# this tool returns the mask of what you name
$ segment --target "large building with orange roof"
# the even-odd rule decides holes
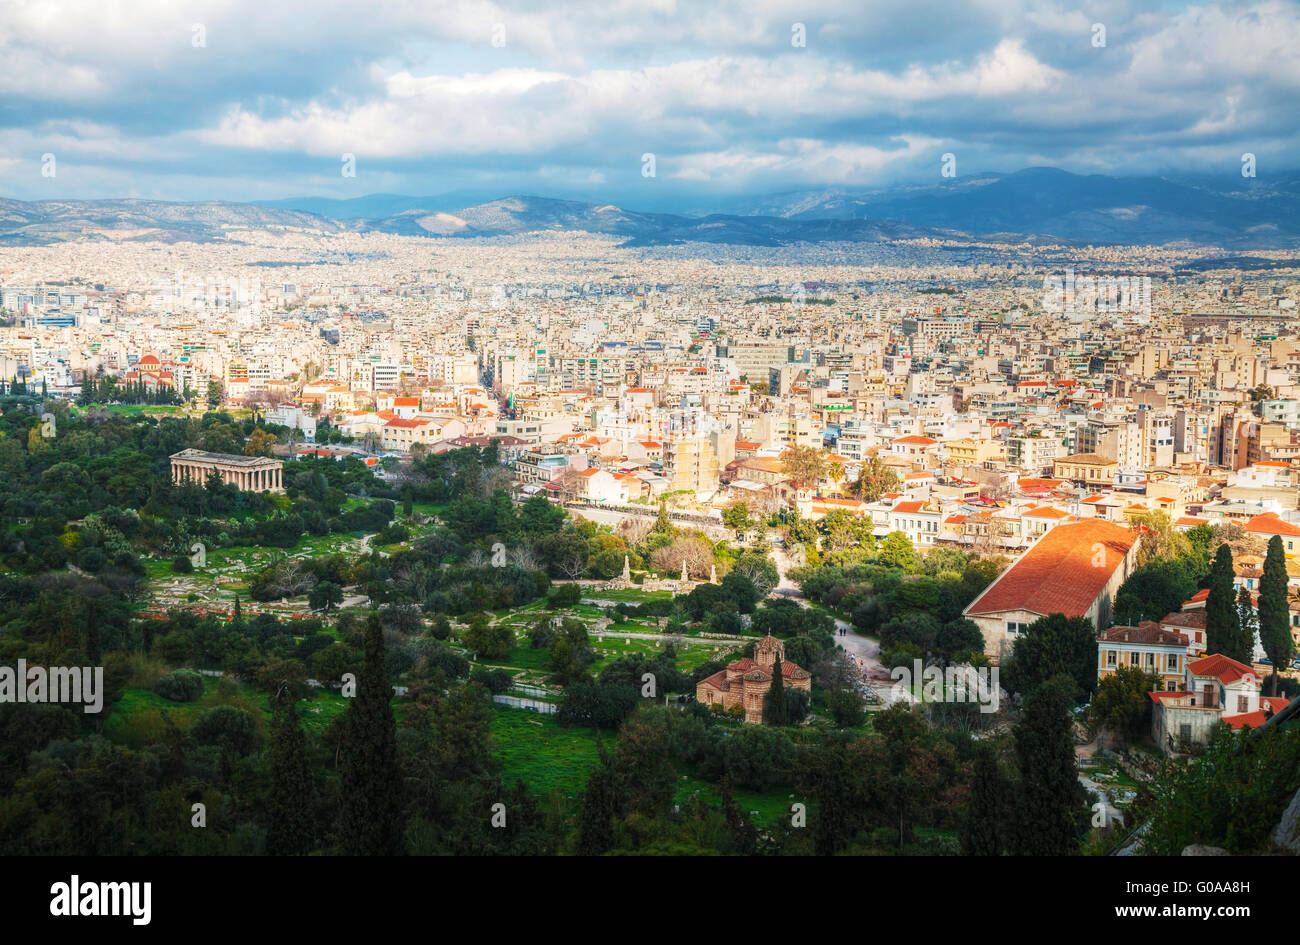
[[[1085,520],[1059,524],[1049,530],[967,607],[963,614],[977,624],[985,639],[985,654],[995,663],[1005,656],[1020,634],[1039,618],[1055,613],[1089,619],[1099,630],[1110,625],[1114,595],[1132,570],[1138,544],[1138,533],[1125,527],[1103,521]]]

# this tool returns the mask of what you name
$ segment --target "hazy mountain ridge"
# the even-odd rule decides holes
[[[203,202],[174,202],[131,199],[109,200],[54,200],[27,202],[0,198],[0,244],[40,244],[82,238],[159,240],[169,242],[186,241],[204,242],[222,238],[231,229],[275,227],[295,227],[329,233],[343,231],[339,223],[320,216],[294,210],[270,208],[249,204],[213,201]]]
[[[1054,168],[1032,168],[1011,174],[981,174],[934,183],[867,189],[826,188],[747,198],[717,199],[691,213],[640,212],[611,204],[541,196],[516,196],[473,202],[468,191],[425,198],[383,194],[348,199],[300,198],[258,203],[104,200],[0,201],[0,244],[37,244],[77,238],[191,240],[228,239],[231,228],[296,227],[327,233],[354,231],[446,238],[492,237],[550,230],[599,233],[622,238],[628,246],[649,246],[696,242],[772,247],[804,242],[848,241],[867,242],[928,237],[956,240],[1137,244],[1194,243],[1241,249],[1300,247],[1300,173],[1282,174],[1268,180],[1201,176],[1124,178],[1073,174]]]

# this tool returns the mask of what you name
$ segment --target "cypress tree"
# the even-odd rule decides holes
[[[1289,663],[1295,651],[1289,623],[1290,619],[1287,595],[1288,578],[1285,563],[1285,554],[1281,537],[1276,534],[1270,539],[1260,584],[1258,603],[1258,627],[1261,644],[1273,665],[1270,693],[1276,697],[1279,669]]]
[[[788,723],[787,710],[780,654],[776,660],[771,668],[772,678],[771,685],[765,697],[763,709],[763,723],[770,725],[783,726]]]
[[[403,792],[397,752],[395,723],[390,703],[392,692],[384,669],[385,649],[382,632],[377,615],[370,615],[366,629],[364,666],[355,697],[346,711],[341,749],[341,808],[338,827],[339,850],[346,855],[400,855],[405,853]]]
[[[301,729],[293,697],[286,686],[282,686],[272,700],[272,731],[269,752],[270,787],[266,805],[267,830],[266,849],[269,855],[305,855],[312,850],[314,835],[311,816],[312,785],[306,754],[305,737]]]
[[[964,828],[961,835],[961,851],[964,856],[998,856],[1002,854],[1006,838],[1004,797],[1006,784],[999,770],[996,754],[988,743],[981,743],[977,751],[974,766],[971,793]]]
[[[600,762],[591,772],[583,792],[575,853],[580,856],[598,856],[610,850],[614,844],[613,820],[618,814],[619,803],[613,767],[598,733],[597,746]]]
[[[732,853],[744,856],[754,855],[757,850],[758,833],[748,814],[740,808],[735,799],[733,783],[729,774],[724,774],[721,784],[721,802],[728,835],[728,842]]]
[[[1016,855],[1039,856],[1080,855],[1080,835],[1087,821],[1086,794],[1077,777],[1071,716],[1069,711],[1071,687],[1068,680],[1058,677],[1036,688],[1027,697],[1022,715],[1014,730],[1020,781],[1015,828],[1009,850]]]
[[[1206,603],[1207,626],[1206,631],[1207,655],[1218,653],[1231,656],[1240,634],[1240,622],[1235,600],[1233,563],[1231,549],[1224,543],[1218,547],[1210,572],[1209,594]]]
[[[848,754],[844,739],[830,736],[816,749],[809,768],[809,782],[818,805],[814,826],[813,845],[816,856],[832,856],[848,847],[857,831],[861,816],[861,806],[851,794],[852,790],[848,770]]]
[[[1239,631],[1232,650],[1226,655],[1248,665],[1253,661],[1257,621],[1253,598],[1249,589],[1244,584],[1238,589],[1237,606]]]

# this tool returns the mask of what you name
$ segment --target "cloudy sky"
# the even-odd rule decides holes
[[[577,0],[212,0],[4,0],[0,10],[0,195],[23,199],[130,196],[190,200],[445,193],[453,190],[583,196],[651,209],[690,195],[762,194],[796,189],[936,182],[945,152],[955,156],[958,175],[1048,164],[1083,173],[1138,174],[1192,172],[1240,176],[1242,152],[1255,153],[1260,174],[1300,166],[1300,3],[1272,1],[1202,4],[1095,0],[1084,11],[1069,3],[1004,0],[791,0]],[[355,177],[342,174],[344,153],[355,156]],[[654,177],[644,176],[645,154],[654,154]]]

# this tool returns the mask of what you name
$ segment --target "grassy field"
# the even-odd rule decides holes
[[[113,742],[135,748],[163,742],[166,726],[163,714],[183,732],[188,730],[205,711],[219,705],[232,705],[261,715],[265,729],[270,723],[269,694],[245,685],[238,685],[233,693],[223,692],[218,679],[205,678],[205,693],[199,700],[191,703],[179,703],[166,699],[147,689],[127,688],[118,702],[114,703],[104,727],[104,736]],[[311,699],[299,701],[298,710],[304,731],[319,735],[346,706],[346,700],[333,690],[316,690]]]
[[[599,590],[591,588],[584,588],[583,596],[590,599],[608,600],[621,603],[638,604],[654,600],[667,600],[672,598],[672,592],[667,590],[647,591],[635,588],[623,588],[604,590]]]
[[[760,793],[737,789],[734,794],[741,809],[751,813],[758,826],[773,826],[779,819],[791,817],[790,805],[801,799],[794,796],[787,788],[766,793]],[[695,777],[688,776],[680,780],[673,800],[682,805],[695,793],[714,806],[721,806],[721,793],[718,786]]]
[[[515,670],[535,672],[545,672],[549,653],[547,649],[542,648],[534,649],[526,642],[521,645],[515,645],[502,659],[480,659],[479,663],[490,666],[497,666]]]
[[[582,790],[591,768],[598,763],[595,731],[582,727],[566,728],[559,726],[553,715],[545,715],[498,705],[494,707],[494,715],[491,725],[495,755],[503,767],[503,777],[508,785],[521,778],[535,793],[546,794],[555,789],[573,797]],[[603,738],[607,751],[612,749],[617,735],[605,734]]]
[[[184,414],[184,408],[177,405],[120,404],[94,405],[93,409],[129,416],[150,415],[168,415],[179,416]]]

